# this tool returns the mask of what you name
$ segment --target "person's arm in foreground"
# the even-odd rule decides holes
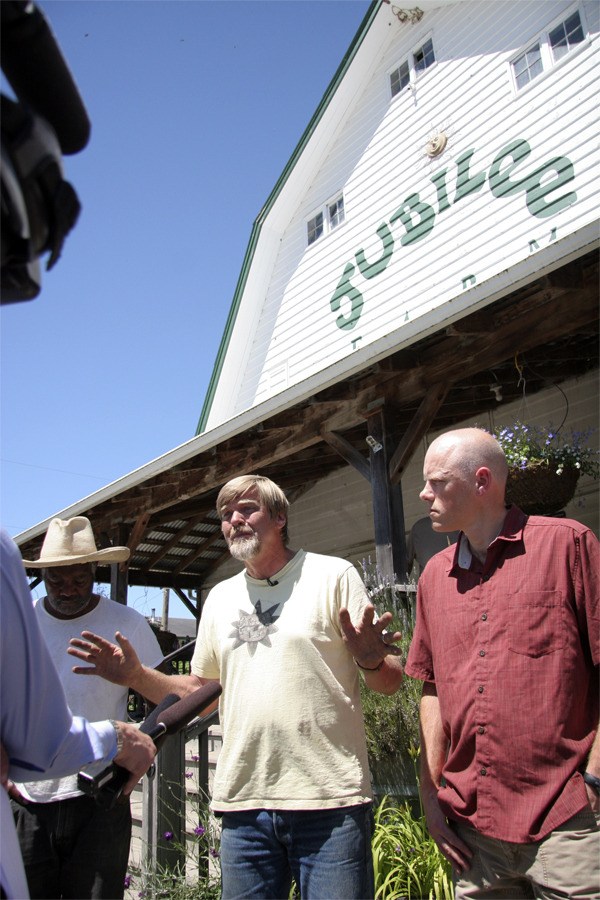
[[[175,693],[182,697],[187,696],[206,684],[208,680],[192,675],[170,675],[142,664],[128,638],[120,632],[116,632],[115,636],[117,643],[115,644],[92,632],[84,631],[81,638],[72,638],[67,653],[88,664],[84,666],[77,665],[72,668],[75,674],[99,676],[113,683],[129,687],[156,705],[169,693]],[[216,703],[202,714],[207,716],[217,704]]]
[[[420,791],[428,829],[442,853],[451,863],[456,872],[460,873],[469,869],[472,852],[450,827],[438,801],[438,791],[441,783],[442,771],[447,752],[448,744],[443,728],[439,701],[435,685],[424,681],[420,709],[420,730],[421,740],[420,763]]]
[[[401,632],[396,632],[388,634],[384,631],[393,618],[391,613],[386,612],[375,622],[375,608],[370,605],[365,608],[361,621],[354,627],[348,610],[344,608],[340,609],[339,617],[343,640],[362,671],[367,685],[371,689],[384,694],[393,694],[400,686],[403,676],[403,668],[399,657],[400,649],[393,644],[401,639]]]

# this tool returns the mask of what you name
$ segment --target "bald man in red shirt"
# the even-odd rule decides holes
[[[506,460],[497,440],[481,429],[467,427],[437,437],[426,454],[421,499],[427,503],[434,531],[462,531],[456,544],[432,557],[419,581],[416,625],[405,673],[424,682],[421,706],[421,792],[429,830],[454,869],[456,898],[600,897],[600,763],[598,666],[600,659],[598,624],[599,544],[592,532],[574,520],[528,516],[516,507],[505,508]]]

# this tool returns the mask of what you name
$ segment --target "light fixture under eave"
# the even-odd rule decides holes
[[[412,24],[418,23],[422,18],[424,14],[423,10],[417,7],[410,9],[405,9],[392,6],[392,12],[402,24],[409,22]]]

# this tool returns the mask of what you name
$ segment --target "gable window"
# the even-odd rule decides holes
[[[412,52],[409,57],[390,73],[390,82],[391,96],[393,97],[397,95],[435,62],[435,56],[432,39],[430,38]]]
[[[309,246],[319,239],[324,233],[328,233],[335,228],[344,222],[345,216],[343,195],[340,195],[325,205],[324,210],[320,211],[307,222],[307,242]]]
[[[308,239],[308,243],[309,245],[313,243],[323,234],[324,226],[324,217],[322,211],[313,218],[307,223]]]
[[[540,36],[536,42],[512,61],[512,69],[516,90],[520,90],[544,72],[549,70],[564,57],[585,41],[585,35],[579,11],[575,11],[552,29]]]
[[[549,33],[549,40],[555,62],[561,58],[578,44],[582,43],[584,39],[584,35],[580,15],[576,12]]]
[[[403,64],[392,72],[390,78],[391,91],[392,97],[399,93],[403,88],[409,85],[410,81],[410,72],[408,62],[404,61]]]
[[[328,205],[329,224],[331,228],[334,228],[341,224],[344,220],[344,205],[343,196],[341,196],[332,203]]]
[[[521,89],[543,71],[541,55],[540,44],[538,43],[529,49],[516,60],[514,61],[513,66],[517,88]]]
[[[420,72],[430,67],[435,61],[432,39],[429,39],[426,43],[413,54],[416,72]]]

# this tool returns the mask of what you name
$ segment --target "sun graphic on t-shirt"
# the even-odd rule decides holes
[[[235,639],[232,649],[236,649],[244,644],[247,645],[250,656],[253,656],[259,643],[266,647],[271,647],[270,635],[278,630],[274,623],[278,617],[274,612],[280,604],[275,604],[263,612],[261,600],[258,600],[252,614],[239,609],[239,621],[231,623],[234,629],[228,636]]]

